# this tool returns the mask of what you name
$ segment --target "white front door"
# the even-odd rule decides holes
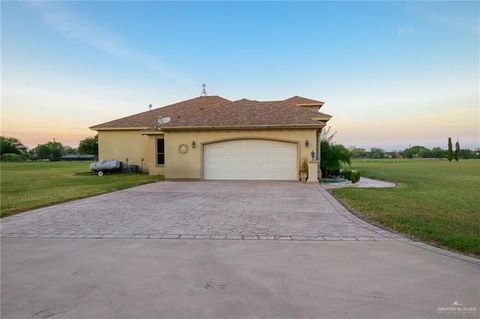
[[[292,143],[266,140],[247,139],[243,140],[234,140],[204,145],[204,179],[209,180],[297,180],[297,143]]]

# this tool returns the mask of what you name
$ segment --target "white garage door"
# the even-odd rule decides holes
[[[236,140],[204,145],[204,179],[211,180],[297,180],[297,144],[283,142],[264,140]]]

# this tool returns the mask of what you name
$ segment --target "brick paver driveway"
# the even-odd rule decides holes
[[[350,213],[320,186],[293,182],[215,182],[163,182],[145,185],[116,192],[36,210],[2,219],[2,236],[18,238],[90,238],[215,239],[300,240],[404,240],[404,238],[383,230],[364,222]]]

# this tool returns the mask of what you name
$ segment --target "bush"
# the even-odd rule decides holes
[[[302,163],[300,169],[300,176],[305,178],[307,181],[308,177],[309,171],[308,165],[308,161],[307,158],[304,158],[302,161]]]
[[[360,179],[360,173],[357,171],[352,171],[351,178],[352,179],[350,179],[352,183],[357,183]]]
[[[341,168],[342,163],[350,165],[350,154],[348,150],[344,146],[340,144],[334,144],[327,141],[321,140],[321,154],[320,158],[321,160],[320,164],[323,176],[332,177],[339,176]]]
[[[6,154],[2,154],[1,157],[1,161],[10,162],[22,162],[27,160],[28,159],[24,156],[19,154],[12,153],[8,153]]]
[[[352,170],[341,170],[340,174],[341,176],[342,177],[348,180],[351,180]]]
[[[354,183],[358,182],[360,179],[360,174],[358,171],[349,169],[347,170],[342,170],[341,172],[341,176],[346,179]]]

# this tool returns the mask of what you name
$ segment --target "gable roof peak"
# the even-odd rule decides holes
[[[323,106],[324,102],[307,98],[301,96],[295,95],[295,96],[288,98],[284,100],[283,101],[292,103],[298,106],[316,107],[321,108],[319,107]]]

